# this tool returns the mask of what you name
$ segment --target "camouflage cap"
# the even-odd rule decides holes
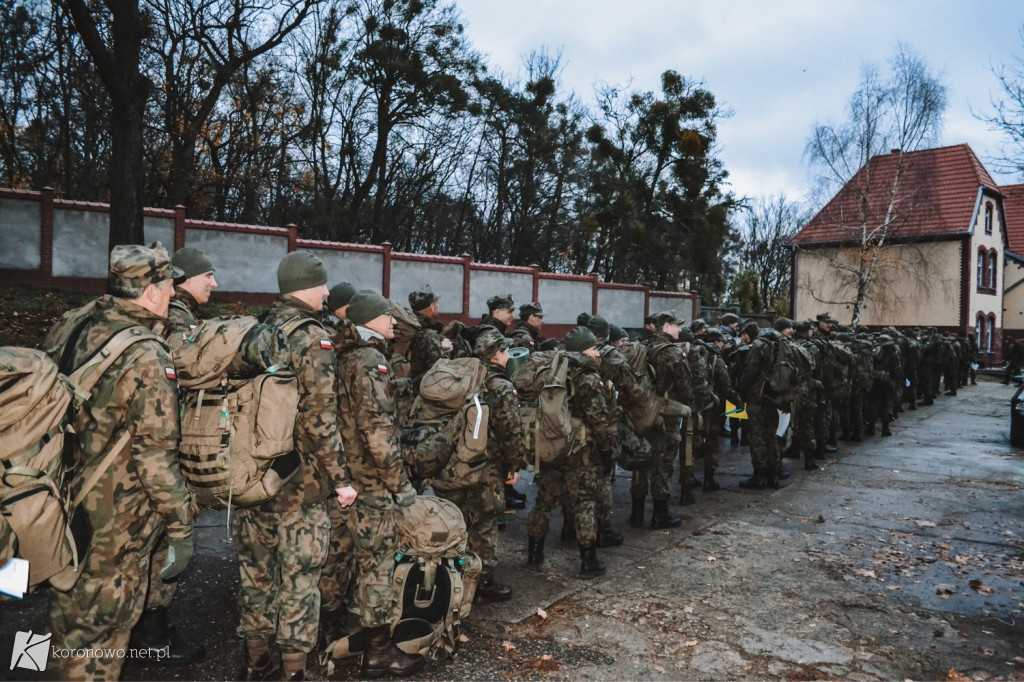
[[[138,245],[123,245],[115,246],[110,255],[108,282],[125,288],[140,289],[167,279],[174,279],[183,275],[182,270],[173,265],[170,255],[160,242],[154,242],[149,247]]]
[[[838,335],[838,340],[844,343],[853,343],[856,339],[856,335],[850,332],[840,332]]]
[[[740,331],[741,335],[745,334],[752,340],[758,335],[760,328],[756,321],[750,320],[745,323]]]
[[[542,318],[544,317],[544,312],[540,302],[535,301],[523,305],[519,307],[520,319],[527,320],[532,314]]]
[[[503,309],[514,310],[515,308],[513,298],[511,293],[500,295],[493,296],[487,300],[488,311],[493,312],[494,310]]]
[[[173,254],[171,263],[183,271],[181,277],[188,279],[209,272],[216,271],[212,263],[202,250],[192,247],[184,247]]]
[[[583,326],[579,326],[569,331],[563,340],[566,350],[570,352],[582,352],[591,348],[595,348],[598,344],[597,339],[591,330]]]
[[[512,341],[496,330],[489,329],[478,335],[475,341],[473,351],[475,356],[482,360],[488,360],[503,349],[511,346]]]
[[[699,319],[693,321],[690,326],[691,331],[696,334],[701,332],[701,330],[708,328],[708,324],[705,320],[697,318]]]
[[[429,285],[424,285],[422,288],[409,294],[408,299],[411,307],[413,311],[420,311],[425,309],[435,302],[440,300],[440,296],[433,292]]]
[[[664,311],[653,314],[654,323],[658,328],[666,324],[673,324],[680,325],[685,324],[683,320],[677,317],[674,310]]]
[[[796,323],[793,327],[795,332],[800,333],[805,333],[809,331],[812,327],[811,321],[805,320]]]
[[[356,291],[351,283],[343,282],[330,287],[327,305],[328,310],[333,312],[349,304]]]

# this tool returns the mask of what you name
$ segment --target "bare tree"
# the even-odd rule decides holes
[[[1003,98],[998,100],[994,98],[991,101],[994,113],[987,115],[976,115],[979,119],[988,123],[992,129],[1005,134],[1011,144],[996,160],[995,167],[1002,172],[1015,173],[1024,177],[1024,56],[1015,56],[1014,63],[993,65],[992,69],[1003,91]],[[1024,27],[1019,33],[1024,44]]]
[[[860,86],[849,102],[847,119],[840,123],[816,125],[806,151],[824,187],[842,188],[841,193],[852,193],[845,202],[832,201],[816,219],[829,221],[831,229],[845,234],[843,240],[858,251],[856,258],[841,257],[838,253],[831,260],[835,276],[847,281],[852,295],[852,323],[857,324],[886,248],[910,214],[927,207],[927,183],[913,167],[910,152],[926,147],[938,138],[947,102],[946,86],[908,46],[900,45],[887,73],[883,74],[873,65],[865,66]]]
[[[782,310],[788,300],[792,274],[790,251],[787,247],[788,242],[810,218],[808,208],[799,202],[789,201],[784,194],[777,196],[764,196],[756,198],[743,210],[739,231],[742,237],[737,256],[739,273],[735,282],[754,289],[745,295],[735,290],[735,296],[741,300],[756,301],[758,309],[744,312],[757,313],[767,310]]]

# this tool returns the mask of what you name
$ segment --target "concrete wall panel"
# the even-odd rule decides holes
[[[108,244],[109,240],[109,217],[107,213],[69,209],[54,209],[53,277],[66,277],[106,278],[109,270]]]
[[[278,263],[287,253],[288,237],[201,229],[186,229],[185,245],[203,250],[216,267],[216,276],[220,290],[231,292],[278,293],[276,273]]]
[[[613,323],[625,328],[639,328],[643,327],[645,297],[644,291],[613,289],[607,289],[601,288],[598,293],[598,313]]]
[[[469,314],[472,320],[476,320],[488,311],[487,300],[493,296],[511,293],[516,307],[532,301],[532,288],[533,278],[531,274],[524,273],[481,270],[471,270],[470,309]],[[547,303],[541,295],[541,300],[547,314]]]
[[[25,269],[29,270],[38,269],[41,265],[41,238],[40,229],[41,203],[34,201],[24,201],[0,198],[0,268]]]
[[[539,282],[538,293],[540,303],[544,306],[546,324],[575,324],[577,318],[581,312],[592,313],[592,283],[568,280],[548,279],[541,278]]]
[[[393,299],[404,306],[408,306],[408,295],[428,284],[434,292],[440,296],[439,307],[441,313],[462,314],[463,281],[464,269],[461,264],[424,262],[392,259],[391,264],[391,281],[390,292]]]
[[[653,294],[650,297],[650,312],[653,313],[670,310],[674,311],[677,317],[683,320],[687,325],[693,321],[693,303],[691,298],[683,298],[660,296]],[[642,326],[642,318],[639,326]]]
[[[328,272],[328,287],[343,282],[350,282],[357,290],[368,289],[377,292],[381,292],[383,281],[383,254],[368,252],[349,252],[330,249],[307,249],[322,260]]]

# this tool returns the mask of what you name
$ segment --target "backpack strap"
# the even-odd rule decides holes
[[[308,323],[314,324],[322,329],[326,333],[328,332],[319,321],[312,317],[307,315],[296,315],[277,326],[282,330],[286,338],[291,336],[294,332]]]

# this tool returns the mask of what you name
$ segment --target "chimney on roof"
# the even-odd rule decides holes
[[[892,148],[891,151],[892,154],[898,154],[901,152],[901,148]]]

